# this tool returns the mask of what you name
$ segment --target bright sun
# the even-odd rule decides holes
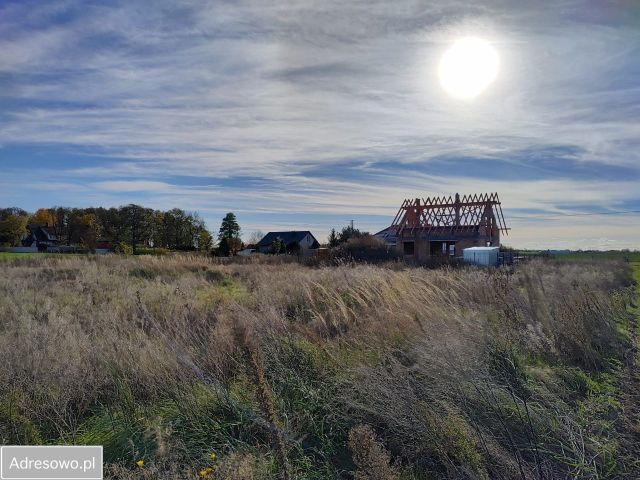
[[[452,96],[461,99],[471,99],[483,92],[496,78],[499,66],[499,59],[497,51],[486,41],[478,38],[468,37],[456,41],[442,56],[439,67],[439,78],[444,89]]]

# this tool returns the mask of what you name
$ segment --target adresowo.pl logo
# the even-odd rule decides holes
[[[102,480],[103,476],[102,462],[103,458],[103,451],[102,446],[1,446],[0,451],[0,480]]]

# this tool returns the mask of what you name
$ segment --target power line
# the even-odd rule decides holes
[[[507,219],[533,219],[537,218],[544,219],[560,219],[570,217],[590,216],[611,215],[632,214],[636,214],[640,213],[640,210],[626,210],[624,211],[595,212],[585,213],[559,214],[543,215],[516,216],[507,215]]]

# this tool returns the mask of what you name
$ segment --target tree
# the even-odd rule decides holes
[[[242,241],[238,238],[224,238],[219,242],[218,253],[221,256],[228,256],[235,255],[238,251],[242,249]]]
[[[8,208],[3,208],[5,209],[0,208],[0,220],[2,220],[11,215],[16,216],[23,216],[28,217],[29,215],[26,211],[18,207],[10,207]]]
[[[379,262],[386,261],[392,261],[397,260],[400,256],[396,249],[389,249],[385,242],[370,234],[366,233],[352,238],[348,241],[341,244],[331,252],[334,258],[349,261]]]
[[[334,248],[338,246],[340,242],[337,234],[335,228],[332,228],[329,235],[328,240],[328,247],[330,248]]]
[[[357,229],[351,226],[343,227],[341,231],[338,235],[338,241],[340,244],[346,242],[352,238],[358,238],[364,235],[364,233]]]
[[[198,248],[200,232],[206,228],[203,220],[195,213],[189,213],[176,208],[167,212],[163,215],[162,228],[163,233],[159,236],[166,247],[179,250],[193,250]]]
[[[163,248],[167,247],[164,225],[165,225],[165,213],[160,211],[154,211],[150,217],[150,243],[154,248],[158,247]]]
[[[227,238],[223,238],[223,239],[219,241],[217,252],[218,256],[225,256],[225,257],[230,255],[231,250],[228,239]]]
[[[213,239],[210,233],[204,228],[199,231],[198,238],[198,242],[197,246],[199,251],[210,251],[213,246]]]
[[[53,207],[54,219],[54,232],[60,241],[67,237],[67,230],[68,222],[70,214],[70,209],[62,207]]]
[[[99,238],[106,240],[114,244],[116,244],[125,238],[125,233],[119,209],[117,208],[104,208],[101,207],[93,209],[93,214],[94,214],[100,227],[100,233]]]
[[[242,241],[239,237],[235,237],[230,239],[229,242],[231,249],[231,253],[234,255],[245,247]]]
[[[269,248],[269,252],[273,254],[277,254],[284,253],[286,252],[286,248],[284,243],[279,239],[275,238],[271,243]]]
[[[36,213],[29,218],[29,224],[33,225],[42,226],[49,226],[54,227],[56,222],[55,213],[52,209],[39,208]]]
[[[27,215],[19,215],[9,214],[0,217],[0,244],[6,244],[11,246],[19,244],[22,237],[26,232],[26,228],[28,219]]]
[[[120,208],[120,214],[124,236],[123,240],[127,240],[134,254],[136,253],[136,246],[140,243],[148,244],[150,236],[150,220],[153,210],[134,204],[130,204]]]
[[[242,242],[240,238],[241,230],[234,213],[229,212],[225,216],[222,221],[218,236],[220,244],[220,253],[223,255],[235,255],[242,247]]]
[[[125,255],[132,255],[133,251],[130,246],[125,242],[120,241],[122,242],[117,243],[114,249],[115,253],[117,253]]]
[[[250,236],[249,235],[248,243],[252,245],[257,245],[260,241],[265,236],[263,232],[259,230],[255,230],[257,231],[252,232]]]
[[[60,242],[68,245],[81,244],[93,251],[102,237],[115,245],[124,241],[134,253],[137,246],[141,245],[182,250],[210,250],[215,242],[203,221],[195,211],[191,213],[175,208],[165,212],[155,210],[132,204],[117,208],[77,208],[55,207],[50,209],[42,208],[32,215],[19,208],[0,209],[0,219],[2,230],[0,234],[0,242],[8,244],[17,244],[27,229],[22,226],[28,222],[38,226],[48,225],[53,231]],[[225,231],[230,231],[233,235],[228,243],[233,254],[243,246],[239,236],[240,229],[232,213],[225,217]]]
[[[81,244],[92,252],[94,252],[96,248],[97,242],[100,236],[102,227],[98,220],[97,216],[93,213],[84,213],[81,211],[75,214],[72,219],[72,232],[73,230],[72,242]]]
[[[241,230],[234,213],[230,212],[225,215],[222,221],[218,237],[220,241],[225,238],[239,238],[240,236]]]

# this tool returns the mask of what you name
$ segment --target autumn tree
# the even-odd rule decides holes
[[[98,220],[98,217],[93,213],[87,213],[77,212],[72,219],[73,225],[72,229],[73,233],[72,242],[79,244],[94,252],[96,248],[97,242],[100,236],[102,228]]]
[[[43,226],[47,226],[54,227],[56,220],[55,214],[54,210],[45,208],[40,208],[30,217],[28,222],[32,225]]]
[[[19,208],[0,209],[0,219],[2,230],[0,234],[0,242],[6,244],[17,244],[26,230],[25,224],[29,223],[40,226],[48,225],[60,242],[67,245],[80,244],[92,250],[96,247],[99,240],[104,238],[114,245],[125,242],[133,252],[139,244],[181,250],[210,250],[215,243],[204,222],[196,212],[191,213],[177,208],[164,212],[131,204],[117,208],[78,208],[56,207],[50,209],[42,208],[31,215]],[[241,242],[238,235],[230,241],[231,251],[236,252]]]
[[[234,255],[242,249],[243,245],[241,239],[236,237],[237,238],[224,238],[219,242],[218,249],[218,254],[221,256],[227,256]]]
[[[198,237],[198,241],[197,246],[199,251],[210,251],[213,246],[213,239],[210,233],[203,227],[199,232]]]
[[[28,220],[28,214],[23,210],[14,208],[0,210],[0,244],[9,245],[9,246],[18,245],[22,237],[26,232],[26,228]]]

